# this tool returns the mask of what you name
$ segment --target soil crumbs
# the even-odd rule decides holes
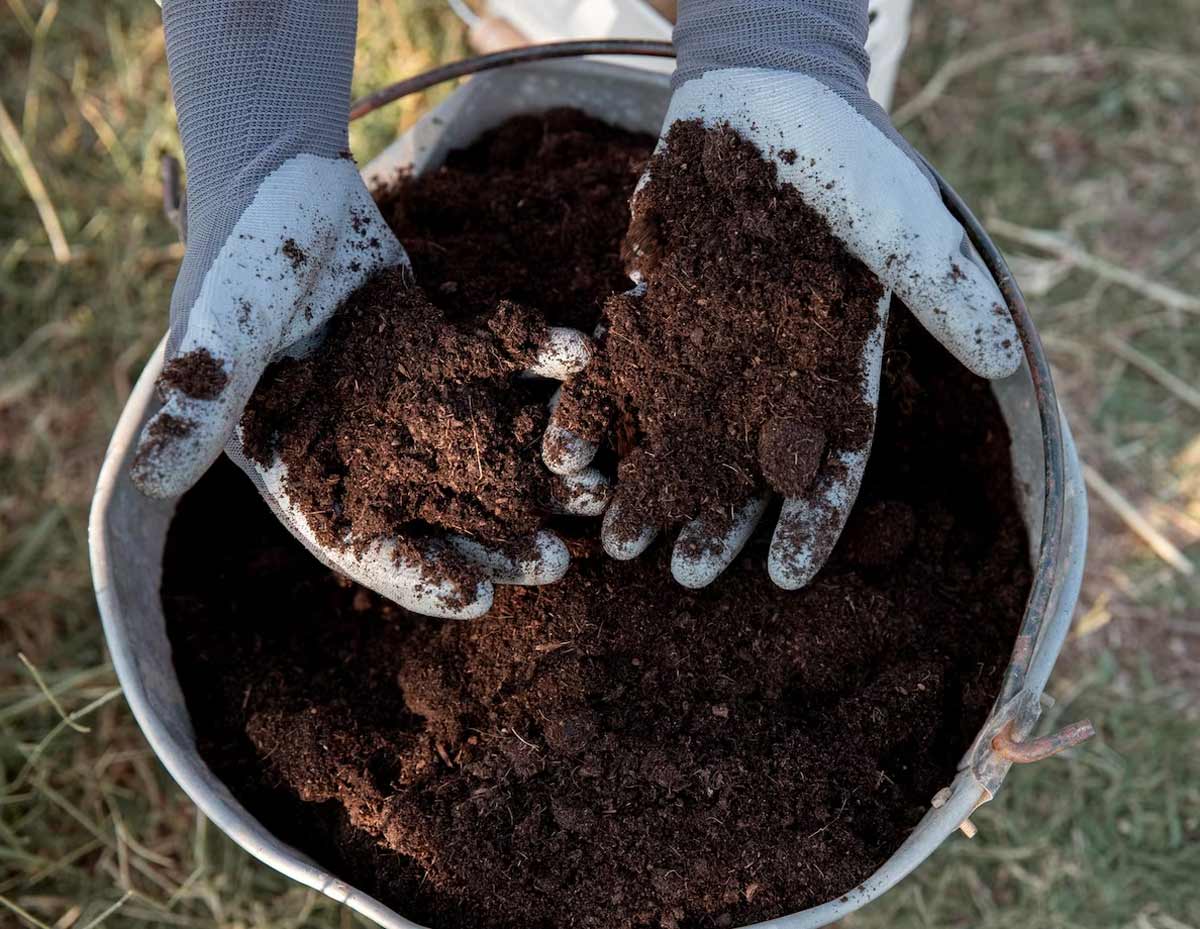
[[[289,536],[235,468],[223,460],[181,502],[166,545],[162,599],[179,676],[204,758],[253,814],[339,875],[418,922],[435,928],[726,927],[772,918],[838,897],[866,877],[897,848],[954,771],[995,696],[1031,579],[1026,537],[1013,495],[1008,435],[988,385],[963,370],[899,308],[891,317],[876,445],[853,516],[832,559],[808,589],[790,594],[772,587],[764,569],[768,534],[753,541],[730,571],[706,591],[690,592],[671,583],[665,542],[631,563],[608,560],[587,536],[572,540],[574,559],[565,580],[546,588],[498,588],[492,613],[467,623],[415,617],[322,567]]]
[[[418,287],[399,270],[379,275],[339,307],[320,350],[305,359],[280,361],[266,372],[242,419],[247,457],[269,467],[277,455],[287,467],[286,488],[325,547],[363,549],[379,538],[417,539],[434,526],[518,550],[555,509],[554,485],[539,456],[553,384],[517,376],[531,362],[547,325],[572,325],[591,333],[607,297],[628,287],[619,245],[629,220],[627,202],[654,142],[648,136],[624,132],[570,109],[511,119],[465,150],[451,153],[444,167],[417,178],[405,175],[380,196],[380,208],[409,253]]]
[[[166,363],[156,385],[160,395],[164,397],[171,391],[177,390],[187,397],[202,400],[213,400],[219,396],[228,382],[228,376],[224,370],[224,365],[205,348],[199,348],[175,358]]]

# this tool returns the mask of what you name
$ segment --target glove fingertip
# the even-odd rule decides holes
[[[452,614],[452,618],[464,620],[470,620],[479,618],[486,614],[491,608],[494,600],[494,586],[492,582],[487,580],[481,580],[477,585],[474,598],[464,605],[460,607]]]
[[[801,589],[809,583],[819,567],[813,567],[810,549],[806,546],[800,545],[792,536],[799,529],[781,516],[769,549],[768,560],[768,575],[774,584],[784,590],[794,590]]]
[[[897,285],[902,298],[930,333],[967,368],[977,375],[992,380],[1010,376],[1021,366],[1023,348],[1015,325],[1001,293],[990,274],[966,257],[952,259],[943,281]]]
[[[214,438],[206,434],[200,423],[168,407],[161,410],[149,420],[143,429],[130,469],[130,476],[136,488],[146,496],[159,499],[169,499],[181,495],[197,481],[219,455],[223,444],[223,436]]]
[[[650,545],[657,533],[654,527],[642,524],[627,516],[619,502],[613,502],[605,513],[601,530],[601,542],[606,553],[616,560],[625,561],[634,559],[643,553]]]
[[[530,374],[562,381],[581,373],[594,356],[593,340],[583,333],[569,327],[550,327],[541,346],[529,368]]]

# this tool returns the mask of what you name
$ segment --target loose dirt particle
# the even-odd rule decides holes
[[[291,237],[284,241],[281,249],[283,254],[290,262],[294,271],[298,272],[304,267],[307,262],[307,255]]]

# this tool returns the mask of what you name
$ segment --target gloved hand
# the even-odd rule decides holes
[[[327,564],[414,612],[459,618],[477,617],[491,606],[493,582],[530,584],[556,581],[566,569],[569,554],[561,541],[551,533],[539,533],[529,555],[519,562],[463,538],[420,547],[401,539],[378,542],[359,555],[320,548],[303,515],[288,499],[283,465],[264,470],[247,460],[233,431],[266,365],[285,354],[299,355],[319,344],[324,325],[341,302],[378,269],[408,264],[407,256],[377,210],[348,153],[347,126],[357,0],[250,0],[232,5],[220,0],[166,0],[163,11],[169,64],[188,172],[187,249],[173,295],[166,372],[159,385],[164,405],[143,432],[132,470],[133,481],[146,495],[176,497],[197,481],[223,449],[251,476],[290,530]],[[562,378],[587,362],[588,340],[572,330],[555,330],[534,368],[539,375]],[[586,472],[568,480],[567,509],[595,513],[605,497],[602,477]]]
[[[700,119],[706,126],[729,124],[775,162],[780,182],[790,184],[828,221],[833,232],[888,288],[879,306],[877,326],[863,348],[862,365],[865,400],[877,409],[884,336],[891,293],[895,292],[931,333],[968,368],[983,377],[1002,378],[1019,368],[1022,348],[1001,294],[967,240],[963,229],[944,207],[931,174],[867,93],[869,60],[864,49],[868,25],[867,0],[681,0],[674,38],[678,63],[663,135],[676,121]],[[769,574],[778,586],[792,590],[807,585],[828,558],[857,496],[870,449],[870,437],[860,446],[832,449],[806,496],[784,500],[769,554]],[[730,530],[716,545],[694,544],[710,535],[698,520],[685,527],[673,551],[672,573],[683,586],[702,587],[716,578],[739,552],[766,510],[766,498],[744,501]],[[552,470],[567,473],[585,467],[596,449],[552,420],[543,455]],[[603,540],[607,552],[620,560],[638,556],[655,536],[650,526],[632,541],[612,527],[627,524],[619,486],[604,519]]]

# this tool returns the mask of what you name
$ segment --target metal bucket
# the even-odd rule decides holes
[[[999,284],[1023,339],[1026,362],[1015,375],[993,386],[1011,433],[1016,489],[1029,533],[1036,574],[1001,692],[988,719],[960,763],[958,772],[905,842],[876,873],[835,900],[761,925],[791,929],[823,926],[866,904],[905,877],[966,821],[975,808],[993,797],[1013,762],[1035,760],[1077,740],[1083,731],[1069,727],[1055,736],[1027,741],[1039,715],[1041,695],[1071,622],[1084,566],[1087,514],[1083,480],[1071,436],[1057,406],[1047,364],[1021,295],[997,250],[954,192],[942,185],[948,207],[959,217]],[[337,877],[269,832],[237,802],[201,759],[172,662],[159,595],[164,540],[175,504],[141,496],[127,476],[140,429],[159,406],[152,387],[162,365],[162,344],[140,376],[114,431],[97,484],[89,525],[93,579],[108,646],[126,698],[149,743],[172,776],[209,819],[256,858],[301,883],[318,890],[389,929],[412,929],[413,923]],[[388,177],[400,165],[412,165],[417,172],[437,166],[449,150],[466,145],[512,115],[568,105],[629,129],[658,134],[670,93],[666,76],[601,63],[556,61],[505,68],[474,77],[364,169],[368,183]]]

